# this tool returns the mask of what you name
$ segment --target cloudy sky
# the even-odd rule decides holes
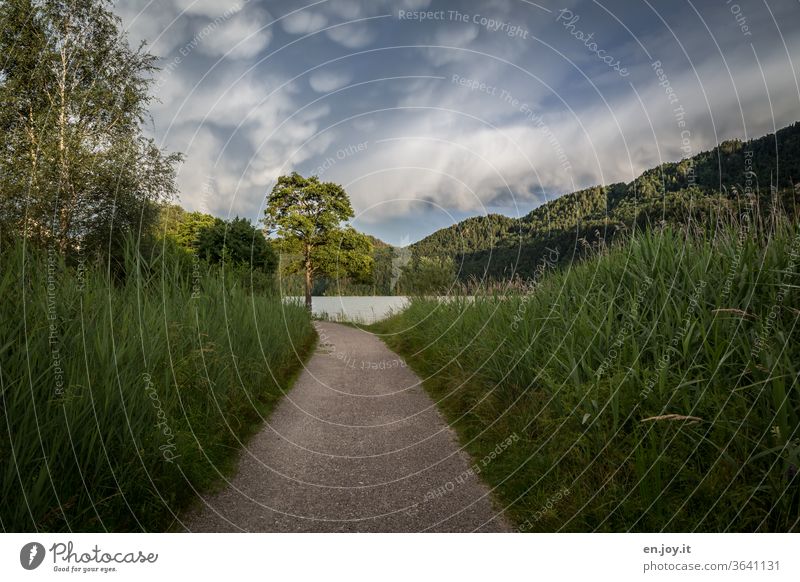
[[[278,176],[294,171],[343,184],[353,200],[356,227],[394,244],[406,244],[465,217],[496,212],[516,217],[559,195],[585,186],[630,180],[644,169],[707,149],[724,139],[758,137],[800,119],[800,91],[792,57],[800,61],[800,0],[677,0],[532,2],[525,0],[438,1],[434,0],[161,0],[118,0],[117,9],[133,43],[145,40],[163,68],[153,83],[157,98],[151,130],[164,147],[186,154],[179,175],[182,206],[226,217],[237,215],[257,220],[262,215],[265,198]]]

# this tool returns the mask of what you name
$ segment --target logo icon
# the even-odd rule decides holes
[[[45,557],[45,549],[43,545],[37,542],[30,542],[23,546],[20,552],[20,562],[23,568],[27,570],[33,570],[40,566]]]

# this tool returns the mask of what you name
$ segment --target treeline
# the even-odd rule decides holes
[[[262,231],[245,218],[236,217],[228,221],[200,212],[188,212],[178,205],[168,204],[161,206],[156,230],[162,243],[171,247],[177,252],[186,253],[208,264],[226,268],[229,277],[234,276],[239,277],[253,292],[270,293],[277,293],[275,274],[279,260],[273,245],[264,235]]]
[[[798,200],[796,182],[800,181],[800,122],[772,134],[745,142],[737,140],[726,141],[710,151],[673,163],[666,163],[644,172],[632,182],[592,187],[565,195],[545,204],[519,219],[494,214],[470,219],[436,232],[411,246],[413,258],[407,270],[407,281],[423,289],[429,280],[434,285],[507,280],[532,277],[541,258],[557,256],[562,265],[582,258],[594,247],[608,244],[620,236],[629,236],[634,230],[661,225],[685,225],[693,222],[713,229],[719,221],[726,222],[754,208],[764,221],[778,208],[793,216]],[[437,266],[440,273],[432,274]]]

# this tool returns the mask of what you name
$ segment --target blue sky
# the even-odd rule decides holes
[[[178,176],[182,206],[224,217],[239,215],[256,220],[262,216],[265,198],[278,176],[295,170],[343,184],[354,202],[356,227],[394,244],[407,244],[463,218],[493,212],[519,217],[549,199],[582,187],[630,180],[646,168],[705,150],[724,139],[761,136],[800,119],[800,90],[793,60],[800,60],[800,4],[797,0],[571,2],[394,0],[324,0],[311,3],[275,0],[121,0],[116,8],[133,42],[146,41],[163,68],[155,80],[152,131],[162,146],[186,154]]]

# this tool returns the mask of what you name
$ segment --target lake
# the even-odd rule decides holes
[[[404,309],[408,303],[408,297],[402,296],[313,296],[312,301],[312,312],[314,316],[327,318],[334,321],[338,320],[351,321],[357,323],[372,323]],[[287,297],[283,300],[292,301],[297,301],[303,304],[304,297]]]

